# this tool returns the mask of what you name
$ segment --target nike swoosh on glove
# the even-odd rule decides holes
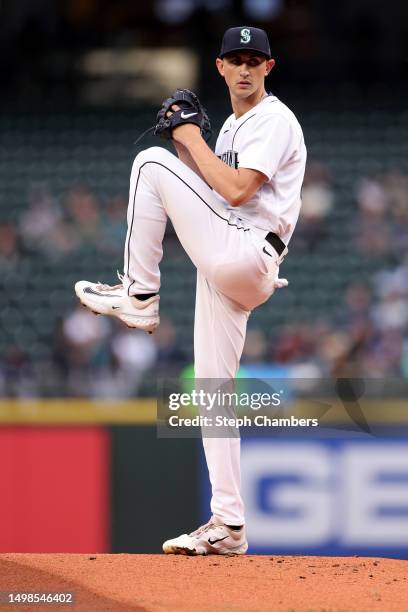
[[[188,123],[197,125],[200,129],[202,137],[208,142],[211,136],[211,126],[208,114],[195,93],[187,89],[178,89],[170,97],[164,100],[156,118],[156,125],[154,129],[154,134],[168,140],[172,140],[172,131],[180,125]],[[180,110],[173,110],[172,106],[177,106]]]

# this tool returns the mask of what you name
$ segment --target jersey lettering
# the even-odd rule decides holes
[[[221,160],[229,166],[236,169],[238,168],[238,152],[231,150],[227,150],[227,151],[218,156]]]

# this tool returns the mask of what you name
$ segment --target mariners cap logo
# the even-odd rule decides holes
[[[240,33],[241,39],[240,37],[240,42],[244,44],[246,44],[250,42],[251,38],[251,33],[249,29],[245,28],[243,28]]]

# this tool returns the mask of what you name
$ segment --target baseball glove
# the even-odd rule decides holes
[[[157,115],[154,134],[168,140],[172,140],[172,132],[177,126],[188,123],[195,124],[200,128],[202,137],[208,142],[212,133],[210,121],[205,108],[203,107],[195,93],[187,89],[177,89],[171,96],[164,101]],[[175,111],[171,110],[173,105],[179,106],[181,110]],[[170,117],[166,116],[169,111],[172,113]]]

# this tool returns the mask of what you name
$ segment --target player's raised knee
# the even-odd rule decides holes
[[[162,162],[169,159],[169,156],[174,157],[169,151],[162,147],[158,146],[153,146],[145,149],[138,153],[135,159],[135,163],[141,164],[150,161],[158,161]]]

